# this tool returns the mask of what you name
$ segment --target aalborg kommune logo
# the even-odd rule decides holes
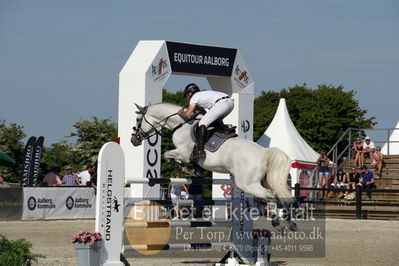
[[[248,85],[249,79],[248,72],[246,70],[242,70],[239,65],[237,65],[234,70],[235,77],[234,78],[239,84],[240,86],[244,88],[245,87]]]
[[[72,209],[74,204],[74,200],[73,197],[69,196],[66,200],[66,206],[68,210],[71,210]]]
[[[89,198],[85,198],[79,197],[73,198],[72,196],[68,196],[65,202],[67,209],[70,210],[74,208],[91,208],[93,204],[89,203]]]
[[[169,73],[168,68],[168,62],[166,59],[162,58],[157,62],[159,63],[153,64],[151,66],[151,72],[155,82],[161,80],[166,77],[167,74]]]
[[[33,211],[36,207],[36,199],[32,196],[33,197],[29,197],[29,198],[27,202],[27,203],[29,210]]]
[[[56,208],[56,206],[53,202],[53,199],[51,198],[40,198],[36,199],[35,197],[31,196],[30,198],[29,196],[27,203],[29,210],[33,211],[34,210],[37,208],[40,209],[49,209]]]

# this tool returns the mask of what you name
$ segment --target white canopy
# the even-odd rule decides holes
[[[384,144],[381,150],[381,153],[387,155],[387,154],[392,155],[399,155],[399,142],[397,142],[389,143],[389,154],[388,151],[388,142]],[[399,141],[399,120],[395,128],[397,129],[393,130],[389,138],[389,141]]]
[[[257,143],[264,147],[275,147],[279,148],[285,152],[291,159],[297,161],[311,162],[315,163],[319,156],[319,154],[312,149],[301,136],[294,125],[289,115],[286,104],[285,99],[281,97],[277,110],[273,119],[271,123],[263,135],[258,139]]]

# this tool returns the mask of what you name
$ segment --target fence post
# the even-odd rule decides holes
[[[297,199],[300,195],[300,184],[298,183],[296,183],[294,187],[296,188],[294,188],[295,192],[295,196]]]
[[[349,138],[348,143],[349,141],[348,145],[349,149],[348,147],[349,155],[348,154],[349,161],[349,166],[351,165],[352,151],[352,133],[350,128],[349,133]]]
[[[359,184],[357,184],[356,189],[356,219],[361,219],[362,205],[362,186]]]

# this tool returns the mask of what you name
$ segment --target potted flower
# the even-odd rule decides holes
[[[77,259],[77,263],[79,266],[94,265],[96,266],[100,264],[100,257],[102,245],[102,238],[101,233],[94,231],[87,232],[81,231],[75,234],[71,239],[71,241],[74,245]]]

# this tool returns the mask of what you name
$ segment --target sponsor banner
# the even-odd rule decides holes
[[[120,262],[120,255],[122,239],[124,210],[124,189],[125,171],[124,164],[125,160],[123,151],[119,144],[112,142],[107,142],[101,149],[98,158],[98,165],[97,186],[98,192],[96,202],[96,213],[95,230],[102,234],[104,247],[103,250],[108,251],[101,254],[101,261],[103,262],[107,261],[110,266],[113,262]]]
[[[21,219],[22,201],[22,188],[0,188],[0,220],[19,220]]]
[[[254,139],[253,138],[253,106],[250,104],[252,103],[254,98],[253,95],[249,94],[243,94],[238,97],[240,97],[240,101],[238,103],[240,110],[239,128],[238,133],[239,137],[250,140]]]
[[[34,146],[33,153],[31,161],[31,167],[29,181],[29,187],[36,187],[37,185],[37,181],[39,173],[40,167],[41,155],[44,142],[44,137],[40,135],[39,139],[38,137]]]
[[[46,187],[41,188],[24,188],[23,193],[22,220],[38,219],[86,219],[95,217],[95,189],[88,187]]]
[[[246,88],[252,83],[253,83],[253,80],[245,63],[239,52],[237,52],[237,56],[234,65],[232,75],[233,83],[236,91],[239,91]]]
[[[254,259],[254,254],[252,250],[244,248],[252,245],[253,242],[250,234],[249,236],[247,232],[253,232],[253,221],[249,221],[250,213],[254,206],[254,199],[252,195],[246,193],[237,187],[233,189],[232,215],[234,215],[233,224],[233,232],[232,240],[234,244],[237,248],[236,250],[240,256],[247,259],[252,263]]]
[[[165,56],[164,57],[156,58],[152,64],[151,65],[151,74],[152,80],[155,84],[155,82],[159,82],[168,78],[171,72],[170,67],[169,60],[170,59]]]
[[[208,46],[173,42],[167,41],[166,44],[173,73],[174,72],[215,76],[223,76],[230,77],[232,73],[234,63],[237,51],[237,49]]]
[[[31,170],[31,163],[33,155],[35,143],[36,143],[36,137],[32,136],[33,137],[30,137],[26,145],[24,159],[23,171],[21,183],[21,187],[28,187],[29,185],[29,181]]]

